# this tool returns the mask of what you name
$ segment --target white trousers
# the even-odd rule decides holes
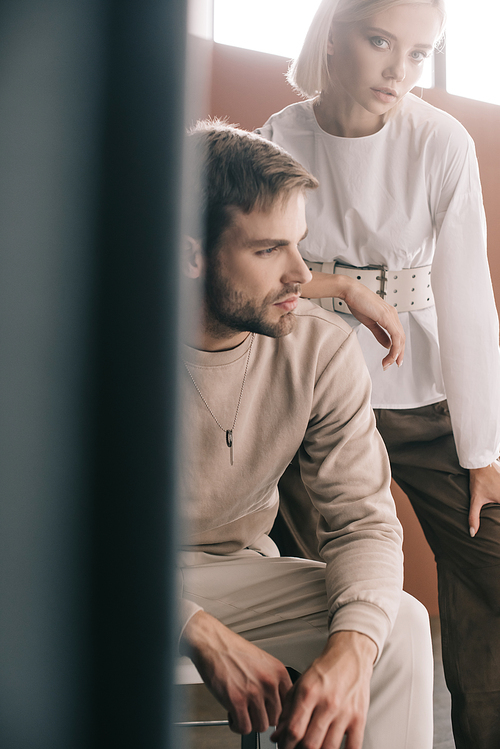
[[[198,552],[181,553],[181,564],[185,597],[193,601],[228,627],[297,671],[302,673],[323,650],[328,637],[324,564],[303,559],[282,557],[266,557],[253,550],[247,549],[232,555],[216,556]],[[432,699],[433,677],[433,659],[428,615],[426,609],[415,599],[404,592],[396,623],[375,666],[371,683],[371,699],[362,749],[432,749],[433,741]]]

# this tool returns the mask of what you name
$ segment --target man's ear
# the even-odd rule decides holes
[[[201,245],[198,241],[186,235],[183,240],[182,261],[182,272],[189,278],[195,279],[199,278],[204,274],[205,262]]]

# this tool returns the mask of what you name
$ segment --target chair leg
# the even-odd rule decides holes
[[[246,735],[241,735],[241,749],[259,749],[257,741],[258,741],[258,734],[254,732]]]
[[[270,737],[276,728],[270,727],[266,732],[258,734],[254,732],[241,737],[241,749],[276,749],[276,744],[270,741]]]
[[[274,733],[275,727],[270,727],[267,731],[258,735],[259,742],[258,745],[259,749],[276,749],[277,745],[270,740],[270,736]]]

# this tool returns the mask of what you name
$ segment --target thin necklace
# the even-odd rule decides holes
[[[230,464],[234,465],[234,431],[239,411],[248,370],[251,353],[255,337],[255,333],[252,333],[242,383],[232,426],[230,429],[226,429],[222,426],[210,407],[193,377],[191,372],[188,367],[187,362],[183,362],[194,386],[206,408],[219,428],[225,433],[227,446],[230,450]]]

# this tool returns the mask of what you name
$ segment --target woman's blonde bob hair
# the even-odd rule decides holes
[[[309,28],[299,55],[292,63],[287,75],[287,79],[294,89],[304,97],[312,97],[317,95],[326,88],[329,78],[328,67],[327,48],[330,31],[333,23],[350,23],[372,17],[376,14],[395,6],[407,4],[429,4],[440,12],[442,16],[442,22],[439,38],[443,33],[446,20],[446,14],[444,0],[322,0]]]

